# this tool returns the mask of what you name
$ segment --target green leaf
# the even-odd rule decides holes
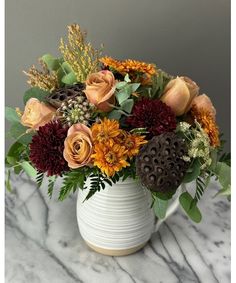
[[[200,175],[200,169],[201,163],[200,165],[199,159],[195,159],[193,162],[192,166],[187,171],[184,177],[183,182],[186,183],[192,182],[194,180]]]
[[[192,197],[188,192],[185,192],[181,194],[179,198],[179,201],[182,207],[186,213],[191,219],[193,221],[197,223],[198,223],[201,221],[202,217],[201,213],[199,209],[196,204],[196,203]]]
[[[121,112],[120,114],[119,110],[112,110],[108,115],[107,117],[110,119],[120,120],[119,119],[121,118]]]
[[[55,71],[59,69],[60,67],[60,59],[54,57],[50,54],[46,54],[41,57],[42,61],[46,64],[48,69],[52,71]]]
[[[51,199],[52,197],[52,195],[56,179],[56,176],[50,176],[48,179],[48,195]]]
[[[141,83],[132,83],[131,86],[132,92],[134,92],[139,88],[140,84]]]
[[[9,135],[15,139],[18,139],[21,135],[26,134],[26,132],[28,128],[19,123],[13,123],[10,128],[9,134],[11,134]]]
[[[154,210],[154,211],[156,215],[159,219],[164,219],[166,215],[166,213],[168,206],[168,200],[164,200],[157,198],[155,198],[155,201],[153,206]]]
[[[134,103],[134,100],[132,99],[126,99],[128,100],[124,101],[121,105],[122,110],[128,113],[131,113]]]
[[[18,142],[16,142],[12,144],[6,156],[6,158],[9,164],[14,165],[18,162],[19,162],[21,153],[25,150],[25,146],[22,144]]]
[[[75,83],[76,81],[77,83],[77,79],[74,73],[75,72],[71,72],[66,75],[64,77],[63,75],[62,82],[68,85],[71,85]]]
[[[9,107],[5,107],[5,116],[8,121],[13,123],[17,123],[20,122],[20,119],[16,112],[14,108]]]
[[[68,74],[72,72],[73,72],[73,70],[69,64],[68,62],[63,62],[61,65],[62,68],[66,74]]]
[[[26,133],[17,139],[17,141],[25,145],[28,145],[32,140],[32,138],[35,133],[33,130],[32,132],[30,132]]]
[[[119,104],[120,105],[130,97],[130,94],[126,91],[121,91],[116,93],[116,98]]]
[[[122,82],[118,82],[116,85],[116,88],[119,89],[120,89],[124,88],[127,84],[128,83],[124,81],[120,81]]]
[[[17,176],[22,170],[22,168],[20,164],[16,166],[14,166],[14,172]]]
[[[25,161],[21,163],[20,164],[27,175],[32,178],[36,178],[37,176],[37,172],[34,168],[28,161]]]
[[[10,176],[11,172],[9,169],[7,172],[7,176],[5,182],[6,187],[9,192],[13,191],[12,190],[10,180]]]
[[[124,81],[128,83],[132,81],[129,79],[129,75],[127,73],[124,78]]]
[[[231,167],[226,164],[227,163],[221,162],[217,162],[217,164],[215,170],[213,171],[218,178],[220,183],[222,187],[221,193],[220,194],[224,193],[229,194],[231,189]]]
[[[40,101],[45,101],[46,96],[50,93],[48,92],[43,90],[37,87],[33,87],[29,89],[25,92],[23,99],[25,105],[30,98],[35,98],[39,100]]]

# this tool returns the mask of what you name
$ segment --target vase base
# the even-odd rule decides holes
[[[124,256],[132,254],[138,251],[143,248],[146,244],[147,242],[144,243],[138,246],[126,249],[108,249],[99,247],[92,244],[86,241],[85,241],[88,246],[93,250],[101,254],[111,256]]]

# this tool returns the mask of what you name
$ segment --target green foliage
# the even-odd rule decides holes
[[[187,171],[184,177],[183,182],[183,183],[187,183],[191,182],[197,178],[200,174],[200,167],[201,165],[198,158],[197,158],[195,159],[194,159]]]
[[[105,189],[105,183],[110,184],[108,185],[112,186],[112,182],[105,176],[103,175],[98,171],[96,172],[91,174],[90,177],[90,186],[89,191],[84,201],[89,199],[91,197],[97,192],[98,192],[103,189]]]
[[[199,176],[196,179],[196,190],[194,199],[198,201],[200,200],[203,195],[206,188],[209,182],[210,178],[210,175],[208,179],[209,180],[205,180]]]
[[[13,165],[15,165],[21,161],[22,155],[25,151],[25,146],[22,144],[18,142],[16,142],[12,144],[6,156],[6,157],[8,164]]]
[[[20,121],[20,119],[14,108],[9,107],[5,107],[5,116],[8,121],[12,123],[19,123]]]
[[[33,87],[29,89],[25,92],[23,99],[25,105],[30,98],[35,98],[39,100],[40,101],[44,102],[46,97],[49,93],[49,92],[43,90],[37,87]]]
[[[199,223],[201,221],[202,217],[201,213],[198,207],[197,206],[197,201],[194,199],[192,197],[188,192],[185,192],[181,194],[179,198],[179,201],[183,209],[193,222]]]
[[[124,79],[124,81],[120,82],[117,83],[116,88],[116,99],[118,103],[118,107],[113,105],[113,109],[108,115],[108,119],[113,119],[120,120],[121,116],[123,115],[127,116],[131,113],[134,103],[134,95],[132,98],[132,94],[140,87],[140,83],[129,83],[131,82],[128,75],[126,75]]]
[[[77,170],[73,170],[65,174],[63,182],[63,185],[60,190],[59,196],[59,200],[63,200],[72,192],[74,193],[77,189],[78,188],[85,189],[84,187],[84,183],[86,179],[86,168],[81,168]]]
[[[22,168],[25,172],[30,178],[36,178],[37,176],[37,172],[33,166],[27,161],[24,161],[20,163]]]
[[[156,197],[155,198],[153,206],[155,214],[159,219],[164,219],[166,215],[166,213],[168,206],[168,200],[163,200]]]
[[[229,166],[231,166],[231,154],[229,153],[223,153],[219,159],[219,162],[222,162]]]
[[[10,180],[10,178],[11,172],[9,168],[7,171],[7,176],[5,180],[5,184],[8,191],[11,192],[12,190]]]
[[[220,191],[216,194],[218,195],[222,195],[229,196],[231,195],[231,170],[230,166],[223,162],[217,162],[216,166],[213,171],[213,172],[218,179],[222,187]]]
[[[52,195],[56,179],[56,176],[50,176],[48,179],[48,195],[51,199],[52,197]]]
[[[38,189],[39,188],[40,188],[43,182],[44,177],[44,173],[42,172],[37,172],[36,181]]]
[[[50,54],[46,54],[41,57],[42,61],[46,64],[47,68],[51,71],[57,71],[60,67],[63,60],[64,59],[59,59],[54,57]]]
[[[76,75],[72,72],[70,72],[70,73],[63,76],[61,80],[64,84],[69,85],[71,85],[75,83],[76,81],[77,83],[77,80]]]

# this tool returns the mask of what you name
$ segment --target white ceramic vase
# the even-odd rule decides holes
[[[151,204],[151,195],[149,191],[143,187],[139,182],[132,179],[128,179],[123,182],[118,182],[110,186],[107,184],[105,189],[93,195],[89,200],[85,201],[84,200],[89,190],[79,190],[77,202],[77,219],[80,232],[87,245],[96,251],[103,254],[115,256],[127,255],[135,252],[143,247],[147,242],[155,231],[157,231],[162,221],[155,219],[154,210],[150,208]],[[172,203],[167,212],[166,218],[175,211],[178,205],[178,199]],[[86,180],[88,189],[90,180]]]

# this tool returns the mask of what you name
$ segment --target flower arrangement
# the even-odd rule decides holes
[[[152,193],[154,209],[158,217],[163,217],[169,202],[181,184],[196,182],[195,191],[190,191],[185,187],[179,198],[180,203],[189,217],[197,223],[202,219],[198,203],[213,176],[217,179],[222,187],[218,194],[224,195],[230,198],[230,154],[222,154],[223,144],[216,121],[216,111],[209,97],[200,93],[199,86],[187,76],[171,76],[154,65],[134,60],[116,60],[110,57],[102,57],[101,50],[94,49],[86,39],[86,35],[76,23],[68,27],[68,42],[61,39],[59,47],[62,57],[56,58],[48,53],[39,59],[41,70],[33,66],[25,73],[31,88],[26,91],[23,98],[25,106],[24,110],[6,107],[6,117],[11,123],[10,136],[15,139],[6,156],[6,165],[8,169],[7,187],[10,191],[10,175],[12,168],[17,175],[24,170],[30,177],[35,177],[39,187],[44,178],[48,177],[48,195],[52,196],[55,181],[58,176],[63,177],[63,184],[59,193],[59,199],[63,200],[78,188],[88,190],[87,199],[104,188],[106,183],[110,185],[126,178],[138,179]],[[86,187],[87,178],[91,179],[91,187]]]

